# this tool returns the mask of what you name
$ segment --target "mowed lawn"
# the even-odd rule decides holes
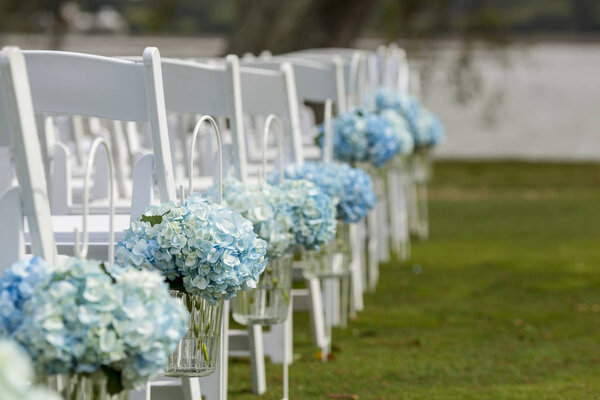
[[[320,362],[311,341],[308,316],[295,313],[294,350],[295,361],[291,369],[291,399],[600,399],[600,165],[587,164],[468,163],[445,162],[436,164],[435,177],[430,189],[431,238],[426,242],[414,243],[411,260],[405,263],[394,261],[381,267],[381,277],[376,293],[366,295],[366,308],[346,330],[334,329],[335,356],[327,363]],[[234,358],[230,363],[230,399],[252,399],[249,362]],[[261,399],[281,399],[282,374],[280,366],[267,363],[268,391]]]

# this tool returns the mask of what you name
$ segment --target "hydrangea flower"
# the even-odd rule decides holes
[[[0,341],[0,391],[3,400],[60,400],[60,397],[55,393],[49,390],[39,387],[32,387],[31,383],[34,379],[34,371],[31,363],[26,353],[14,342],[4,339]]]
[[[406,120],[409,130],[413,137],[415,148],[423,148],[434,147],[443,141],[444,137],[444,130],[440,120],[429,111],[420,105],[418,101],[410,95],[392,91],[381,89],[375,94],[375,101],[376,109],[380,112],[387,110],[393,110],[400,114]]]
[[[116,263],[120,265],[130,264],[139,269],[157,269],[164,275],[172,288],[178,290],[184,290],[188,293],[201,296],[210,301],[216,301],[233,297],[237,291],[255,287],[260,275],[266,266],[266,252],[267,244],[254,233],[252,223],[227,207],[211,203],[197,194],[191,194],[182,206],[171,202],[147,208],[139,221],[134,221],[126,232],[124,240],[118,244],[115,253]]]
[[[103,365],[108,365],[125,357],[123,346],[117,339],[117,335],[113,328],[114,314],[118,307],[116,292],[112,287],[112,278],[103,270],[98,262],[83,260],[72,259],[54,270],[51,278],[48,282],[37,287],[35,294],[23,304],[23,321],[14,333],[14,337],[25,347],[44,373],[48,375],[67,373],[87,373],[96,371]]]
[[[97,261],[70,258],[58,267],[51,267],[45,263],[36,260],[37,270],[43,270],[47,278],[36,283],[26,295],[16,298],[13,307],[21,309],[20,324],[3,324],[2,328],[25,348],[36,364],[38,371],[45,375],[90,373],[105,372],[116,394],[124,388],[130,389],[140,385],[160,372],[179,340],[186,333],[188,316],[182,303],[178,300],[170,297],[167,286],[158,272],[118,269],[119,275],[111,276],[103,264]],[[22,263],[15,263],[4,275],[10,277],[22,270]],[[31,281],[24,275],[21,281],[12,280],[11,285],[15,287],[22,286],[22,281]],[[40,271],[29,270],[30,275],[39,275]]]
[[[419,114],[421,106],[418,100],[414,97],[407,93],[403,93],[384,89],[379,89],[375,95],[375,106],[376,110],[380,111],[388,109],[391,109],[396,111],[406,119],[411,129]]]
[[[283,197],[278,187],[267,185],[260,187],[249,187],[235,178],[229,177],[223,183],[223,189],[224,201],[232,210],[237,212],[252,222],[255,232],[259,237],[267,242],[267,258],[274,258],[280,257],[290,251],[295,243],[291,210],[289,205],[281,201]],[[214,203],[217,199],[217,192],[214,187],[206,196]]]
[[[366,133],[366,120],[354,112],[346,112],[335,117],[332,121],[333,149],[335,159],[349,162],[368,161],[368,154],[369,142]],[[322,149],[324,146],[324,128],[321,124],[320,129],[319,144]]]
[[[277,186],[282,190],[278,194],[282,196],[278,201],[289,204],[291,208],[295,242],[296,246],[301,246],[308,250],[319,250],[321,246],[331,241],[335,236],[337,223],[336,217],[334,200],[313,183],[304,179],[298,180],[285,180]]]
[[[0,281],[0,336],[7,336],[17,328],[21,323],[23,317],[22,310],[24,302],[34,294],[37,287],[49,280],[53,268],[48,265],[44,260],[38,257],[19,261],[13,264],[9,269],[5,270]]]
[[[165,366],[169,357],[175,350],[179,340],[184,336],[187,330],[189,315],[180,300],[169,295],[168,287],[160,274],[154,271],[141,271],[128,268],[116,277],[115,286],[117,290],[119,305],[116,314],[118,324],[119,340],[123,342],[126,357],[120,361],[122,385],[127,388],[132,388],[155,377]]]
[[[354,168],[344,163],[322,163],[306,162],[302,166],[290,165],[284,169],[285,179],[306,179],[317,185],[328,195],[332,198],[336,207],[337,218],[349,222],[356,222],[361,220],[375,204],[376,200],[370,176],[361,169]],[[275,173],[270,176],[270,181],[278,181],[279,173]]]
[[[399,153],[401,144],[399,134],[390,120],[377,114],[361,109],[356,109],[340,115],[333,119],[332,124],[334,157],[339,160],[349,162],[369,162],[377,167],[381,167],[394,156]],[[324,147],[322,133],[319,137],[319,145]],[[321,126],[321,134],[324,128]]]
[[[444,129],[442,124],[438,117],[425,108],[422,108],[416,123],[417,127],[416,131],[415,140],[417,147],[422,148],[427,148],[434,147],[443,142],[445,135]]]
[[[398,155],[407,155],[413,152],[415,145],[415,140],[414,140],[407,122],[404,117],[394,110],[390,109],[380,111],[379,115],[383,118],[387,119],[392,125],[396,131],[398,143]]]
[[[400,147],[399,135],[393,124],[389,119],[376,114],[368,113],[366,117],[367,124],[366,127],[366,134],[369,142],[368,161],[372,163],[375,167],[382,167],[389,160],[399,153]]]

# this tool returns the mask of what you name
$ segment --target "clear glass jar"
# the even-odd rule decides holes
[[[64,400],[126,400],[128,397],[128,391],[126,390],[114,395],[109,394],[107,387],[107,379],[103,372],[98,372],[89,374],[66,374],[56,375],[41,379],[42,383],[46,384],[49,388],[57,392]]]
[[[345,277],[350,274],[350,225],[339,220],[335,239],[323,247],[321,251],[304,251],[302,257],[304,272],[304,276],[308,278],[328,278]]]
[[[187,333],[180,341],[175,352],[169,357],[167,367],[163,375],[174,377],[200,377],[212,374],[216,369],[219,356],[219,349],[222,321],[223,301],[213,302],[196,295],[192,295],[185,292],[171,290],[171,296],[180,298],[186,306],[190,315],[189,328]]]
[[[433,166],[432,162],[431,151],[425,147],[421,149],[417,149],[412,155],[410,160],[411,174],[412,180],[416,183],[422,184],[426,183],[431,179],[433,172]]]
[[[239,291],[231,301],[233,313],[233,319],[240,324],[245,325],[257,324],[262,325],[269,325],[282,323],[287,319],[291,293],[292,271],[292,265],[293,259],[291,255],[285,255],[285,256],[271,260],[262,274],[256,288],[245,291]]]

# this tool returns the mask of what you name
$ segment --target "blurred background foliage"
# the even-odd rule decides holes
[[[504,40],[508,34],[548,33],[557,34],[600,33],[600,1],[593,0],[167,0],[0,0],[0,32],[50,33],[56,36],[66,33],[105,33],[195,35],[220,35],[229,37],[230,52],[258,51],[268,48],[276,52],[293,50],[304,47],[327,46],[349,46],[357,37],[372,36],[389,39],[406,38],[425,38],[454,35],[481,38],[491,41]]]
[[[543,36],[580,39],[600,34],[600,0],[0,0],[0,44],[4,33],[35,33],[45,36],[43,47],[51,49],[63,49],[67,35],[101,35],[215,37],[226,39],[226,45],[219,51],[225,54],[259,53],[267,48],[275,54],[306,48],[325,47],[351,47],[359,45],[356,40],[374,38],[374,42],[363,42],[363,46],[374,47],[375,43],[398,41],[408,52],[412,61],[419,60],[423,92],[427,91],[429,79],[437,59],[444,56],[440,44],[447,40],[454,49],[445,73],[453,89],[455,102],[467,104],[485,91],[483,75],[477,61],[493,59],[503,68],[510,67],[507,46],[524,38]],[[482,117],[488,122],[494,120],[495,111],[503,100],[503,87],[494,88]]]

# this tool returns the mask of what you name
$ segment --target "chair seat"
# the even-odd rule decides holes
[[[107,218],[108,207],[109,203],[108,199],[100,199],[94,201],[90,203],[89,208],[89,215],[96,215],[100,214],[105,216]],[[118,215],[129,215],[131,208],[131,199],[115,199],[115,213]],[[78,216],[80,219],[84,207],[80,204],[75,204],[69,208],[69,214],[73,216]]]
[[[82,232],[82,217],[74,215],[68,215],[64,216],[52,216],[52,226],[57,244],[61,245],[74,243],[74,229],[77,228],[79,232]],[[89,244],[108,244],[108,237],[109,219],[108,215],[88,215]],[[121,215],[115,215],[114,223],[115,235],[115,242],[123,239],[125,230],[129,228],[130,224],[130,215],[119,214]],[[26,243],[30,243],[29,229],[26,221],[24,228],[25,230],[25,239]]]

